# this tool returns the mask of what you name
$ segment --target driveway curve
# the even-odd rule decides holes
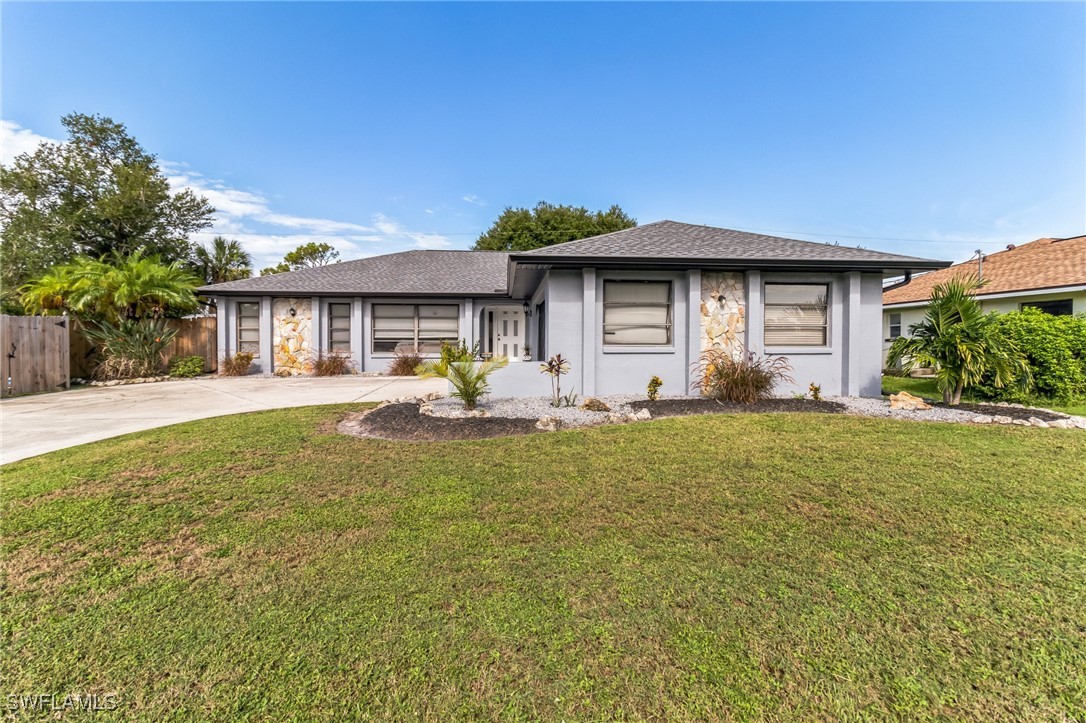
[[[265,377],[223,378],[213,377],[111,387],[94,387],[0,400],[0,464],[133,432],[211,417],[254,411],[325,404],[378,401],[433,392],[447,393],[447,382],[439,379],[426,380],[410,377],[374,377],[345,376],[328,378],[287,378]]]

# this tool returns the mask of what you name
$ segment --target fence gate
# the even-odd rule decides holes
[[[45,316],[14,316],[0,315],[0,352],[2,352],[3,396],[8,396],[65,389],[69,387],[69,321],[67,317]]]

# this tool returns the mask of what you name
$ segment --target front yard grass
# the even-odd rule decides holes
[[[911,394],[929,399],[942,400],[942,395],[938,390],[935,378],[921,378],[882,376],[882,395],[888,395],[906,391]],[[1038,399],[1034,405],[1072,415],[1086,416],[1086,401],[1067,403],[1059,403]],[[989,404],[994,402],[964,392],[962,402],[984,403]]]
[[[1075,430],[976,427],[801,414],[693,417],[475,442],[411,443],[348,438],[334,433],[333,422],[353,406],[281,410],[206,420],[93,444],[2,467],[3,694],[116,693],[118,710],[98,712],[97,720],[598,719],[912,718],[1084,720],[1086,714],[1086,434]]]

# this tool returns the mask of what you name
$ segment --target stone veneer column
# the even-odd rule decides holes
[[[314,336],[313,323],[313,298],[295,298],[287,297],[274,299],[272,324],[273,328],[273,365],[272,373],[282,376],[296,376],[311,372],[310,364],[315,351],[313,347]],[[295,310],[295,316],[290,314],[291,309]]]
[[[745,344],[746,318],[746,301],[744,289],[745,285],[743,275],[737,272],[713,272],[705,271],[701,275],[699,309],[700,313],[700,350],[704,351],[713,347],[720,347],[738,353]]]

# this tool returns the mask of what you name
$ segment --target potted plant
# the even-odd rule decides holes
[[[523,348],[521,357],[522,361],[528,362],[532,361],[532,356],[531,347],[526,345]]]

